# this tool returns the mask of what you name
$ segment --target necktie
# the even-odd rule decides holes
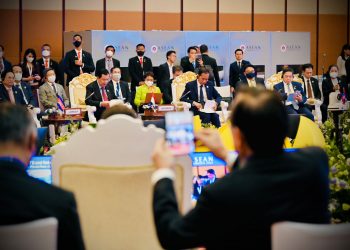
[[[52,86],[54,91],[56,95],[58,94],[57,91],[56,87],[54,83],[52,83]]]
[[[193,63],[192,62],[193,65],[194,70],[196,67],[196,62],[194,60]]]
[[[143,68],[143,58],[141,57],[139,58],[141,67]]]
[[[200,88],[200,99],[199,100],[202,105],[204,105],[204,96],[203,89],[203,85],[201,85]]]
[[[116,83],[116,96],[119,100],[120,95],[119,94],[120,90],[119,83]]]
[[[110,59],[108,59],[108,71],[110,72],[113,66],[112,64],[112,60]]]
[[[78,51],[78,60],[81,61],[81,53],[82,52]]]
[[[12,88],[8,88],[7,90],[9,97],[11,103],[14,104],[15,104],[15,99],[14,94]]]
[[[4,68],[4,65],[2,60],[0,63],[0,72],[3,72]]]
[[[108,97],[106,93],[105,87],[101,87],[102,93],[102,97],[103,101],[108,101]]]
[[[241,68],[241,62],[238,62],[238,67],[240,71]]]
[[[45,69],[49,68],[48,61],[48,59],[45,59]]]
[[[291,94],[292,94],[291,84],[287,84],[288,88],[288,95]]]
[[[308,98],[312,98],[313,97],[312,94],[311,84],[309,78],[307,81],[307,89],[308,87],[307,92]]]

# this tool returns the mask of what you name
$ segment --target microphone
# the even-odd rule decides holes
[[[184,94],[179,98],[180,100],[191,92],[191,90],[190,90]]]
[[[85,101],[91,97],[94,93],[93,91],[86,99],[85,97],[85,100],[83,101]]]

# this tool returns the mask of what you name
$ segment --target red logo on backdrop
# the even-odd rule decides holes
[[[241,46],[240,44],[240,49],[243,50],[244,53],[246,49],[246,45],[242,44]]]
[[[283,43],[280,47],[281,52],[283,52],[283,53],[287,51],[287,46],[284,44]]]
[[[159,48],[155,45],[154,44],[151,48],[151,52],[153,53],[157,53],[158,49]]]

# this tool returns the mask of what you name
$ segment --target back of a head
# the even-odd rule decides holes
[[[208,52],[208,46],[204,44],[203,43],[200,47],[200,51],[201,53],[205,53]]]
[[[119,114],[122,114],[127,115],[133,118],[137,118],[137,116],[136,112],[132,109],[131,109],[125,105],[121,104],[117,104],[119,105],[112,106],[111,108],[107,109],[103,112],[101,117],[102,119],[106,119],[111,116]]]
[[[0,145],[8,143],[13,143],[20,146],[24,144],[31,133],[36,133],[36,128],[32,118],[26,108],[18,105],[14,105],[9,103],[5,103],[0,105]]]
[[[279,95],[272,91],[263,89],[251,88],[242,88],[242,89],[235,99],[232,105],[232,114],[230,119],[233,127],[238,127],[243,135],[246,142],[252,150],[254,155],[274,155],[282,152],[284,140],[287,134],[287,114]]]

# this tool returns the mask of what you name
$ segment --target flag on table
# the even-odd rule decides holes
[[[57,104],[58,110],[59,108],[62,112],[65,108],[65,107],[62,97],[61,98],[58,94],[57,96]]]

